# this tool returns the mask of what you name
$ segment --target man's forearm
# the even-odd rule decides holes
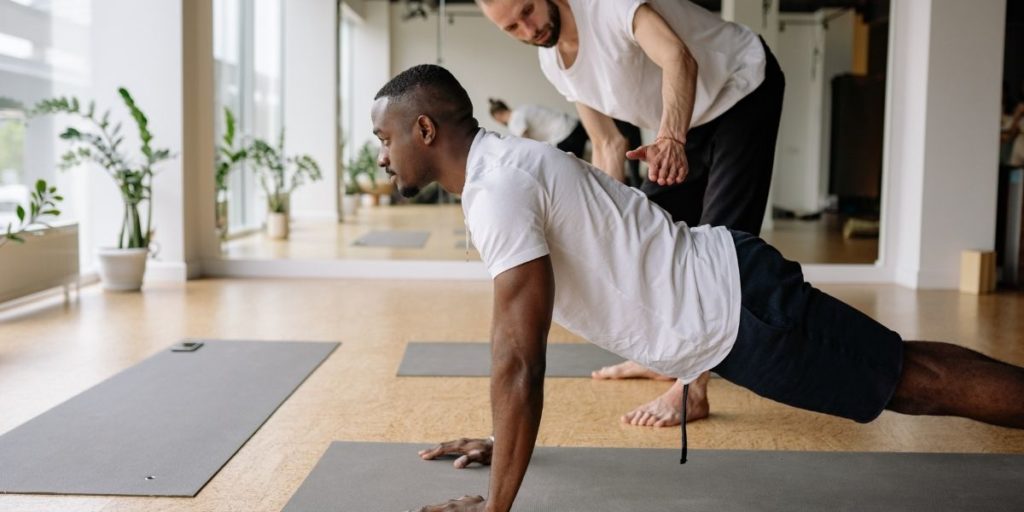
[[[684,142],[690,126],[695,100],[698,65],[688,51],[685,51],[663,68],[663,112],[658,137],[665,137]]]
[[[510,510],[526,472],[535,445],[540,423],[543,403],[544,366],[517,365],[517,367],[493,371],[491,389],[495,441],[491,465],[490,487],[487,508],[488,512],[504,512]]]
[[[624,159],[627,148],[627,142],[624,138],[605,141],[592,140],[593,146],[593,164],[611,177],[621,182],[625,181]]]

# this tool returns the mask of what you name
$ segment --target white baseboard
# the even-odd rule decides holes
[[[293,209],[290,214],[292,220],[334,221],[338,221],[338,212],[331,210],[295,210]]]
[[[909,288],[927,290],[954,290],[959,288],[959,276],[957,272],[903,267],[896,271],[894,280],[896,283]]]
[[[165,261],[149,260],[146,265],[146,270],[144,282],[183,282],[189,280],[189,269],[185,262],[175,261],[171,262]]]

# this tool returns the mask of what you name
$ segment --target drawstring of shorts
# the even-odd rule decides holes
[[[686,430],[687,416],[686,409],[689,384],[685,384],[684,387],[684,391],[682,401],[682,412],[681,435],[681,455],[680,464],[685,464],[687,461],[687,434]]]

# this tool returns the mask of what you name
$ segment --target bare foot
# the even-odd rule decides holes
[[[622,416],[621,421],[634,426],[669,427],[681,425],[681,403],[683,395],[683,386],[677,381],[666,393]],[[691,384],[687,398],[687,421],[690,422],[709,417],[709,404],[706,391],[709,374],[706,372]]]
[[[671,377],[665,376],[644,367],[632,361],[627,361],[616,365],[604,367],[598,370],[592,372],[592,378],[600,380],[636,379],[671,380],[675,380]]]

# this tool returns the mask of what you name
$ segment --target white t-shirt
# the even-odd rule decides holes
[[[569,0],[579,35],[578,55],[572,66],[566,69],[556,48],[541,48],[539,52],[541,68],[548,79],[568,101],[579,102],[607,115],[650,130],[659,130],[662,116],[662,70],[644,52],[634,37],[633,21],[637,8],[646,3],[662,16],[680,39],[684,42],[699,66],[691,128],[716,118],[758,87],[764,79],[766,56],[758,36],[746,27],[723,20],[718,16],[686,0]]]
[[[461,200],[472,239],[492,277],[531,260],[550,255],[555,281],[554,319],[557,323],[597,345],[661,373],[689,382],[721,362],[729,353],[737,335],[741,302],[740,283],[735,247],[731,234],[723,226],[690,228],[684,223],[672,223],[671,216],[635,189],[619,183],[586,162],[541,143],[480,130],[474,141],[467,160],[467,177]]]
[[[569,136],[575,128],[578,120],[565,113],[537,105],[524,104],[512,109],[508,122],[508,128],[511,134],[520,137],[527,137],[553,145],[557,145]]]

